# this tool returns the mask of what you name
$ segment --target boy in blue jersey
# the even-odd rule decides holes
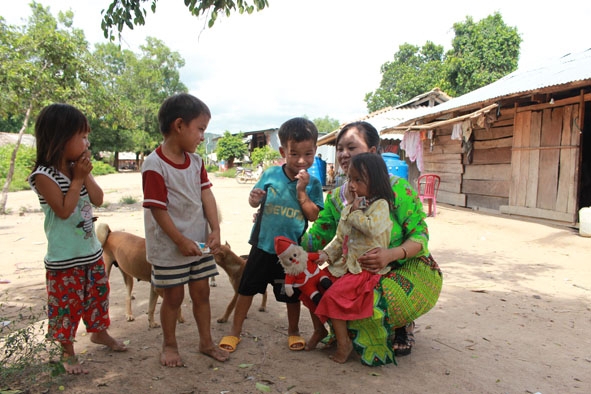
[[[252,246],[242,277],[238,291],[238,297],[230,335],[223,337],[219,345],[225,351],[234,352],[239,342],[243,324],[255,294],[265,292],[267,285],[271,283],[277,301],[286,303],[288,320],[288,344],[290,350],[304,350],[305,342],[299,333],[300,304],[298,291],[289,298],[284,291],[285,273],[277,257],[274,246],[274,237],[281,235],[298,242],[306,229],[308,221],[315,221],[323,204],[323,194],[321,182],[306,171],[314,164],[318,132],[314,123],[304,118],[293,118],[281,125],[278,133],[281,144],[280,153],[285,160],[285,164],[267,169],[261,176],[249,194],[249,203],[252,208],[260,208],[254,224],[249,242]]]

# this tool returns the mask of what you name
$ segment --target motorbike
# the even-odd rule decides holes
[[[236,168],[236,179],[238,183],[242,184],[246,183],[250,181],[255,182],[258,180],[258,174],[252,171],[254,170],[250,169],[247,169],[240,166]]]

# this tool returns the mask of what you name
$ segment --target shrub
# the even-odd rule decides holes
[[[234,178],[236,175],[236,168],[234,167],[231,168],[226,170],[222,172],[219,172],[215,175],[228,178]]]
[[[54,378],[65,373],[65,369],[61,362],[49,362],[61,356],[61,348],[58,342],[46,340],[46,317],[45,312],[36,314],[31,308],[22,307],[15,319],[4,314],[5,305],[0,303],[0,356],[0,392],[6,389],[20,386],[30,388],[34,386],[48,386],[52,383]]]
[[[208,173],[214,173],[219,171],[219,169],[218,165],[213,164],[209,164],[205,166]]]
[[[92,162],[93,166],[92,175],[97,176],[103,175],[112,174],[117,172],[114,167],[109,164],[99,160],[94,160],[93,158]]]
[[[17,154],[14,171],[9,191],[29,190],[30,188],[27,179],[34,166],[36,155],[36,149],[24,145],[20,145]],[[2,187],[6,181],[6,180],[10,166],[10,161],[15,146],[14,143],[0,147],[0,180]]]
[[[30,189],[27,179],[35,164],[36,156],[36,149],[25,145],[20,145],[17,154],[14,171],[9,189],[12,192]],[[10,144],[0,147],[0,187],[5,183],[9,170],[11,157],[15,144]],[[106,163],[99,161],[93,159],[93,175],[96,176],[117,173],[113,167]]]
[[[135,204],[138,200],[132,196],[123,196],[120,201],[122,204],[126,204],[130,205]]]

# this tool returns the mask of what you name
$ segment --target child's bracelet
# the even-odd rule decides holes
[[[408,254],[407,255],[407,250],[402,246],[399,247],[403,250],[404,254],[403,258],[401,259],[406,259]]]

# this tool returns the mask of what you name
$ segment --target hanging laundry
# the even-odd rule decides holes
[[[469,120],[464,120],[461,125],[462,131],[462,136],[464,141],[468,141],[469,140],[472,133],[472,124],[470,120],[468,119]]]
[[[461,140],[462,138],[462,123],[460,122],[454,124],[452,129],[451,140]]]
[[[421,137],[419,132],[406,131],[403,139],[400,145],[401,149],[405,150],[407,156],[411,162],[416,162],[419,172],[423,172],[423,149]]]

